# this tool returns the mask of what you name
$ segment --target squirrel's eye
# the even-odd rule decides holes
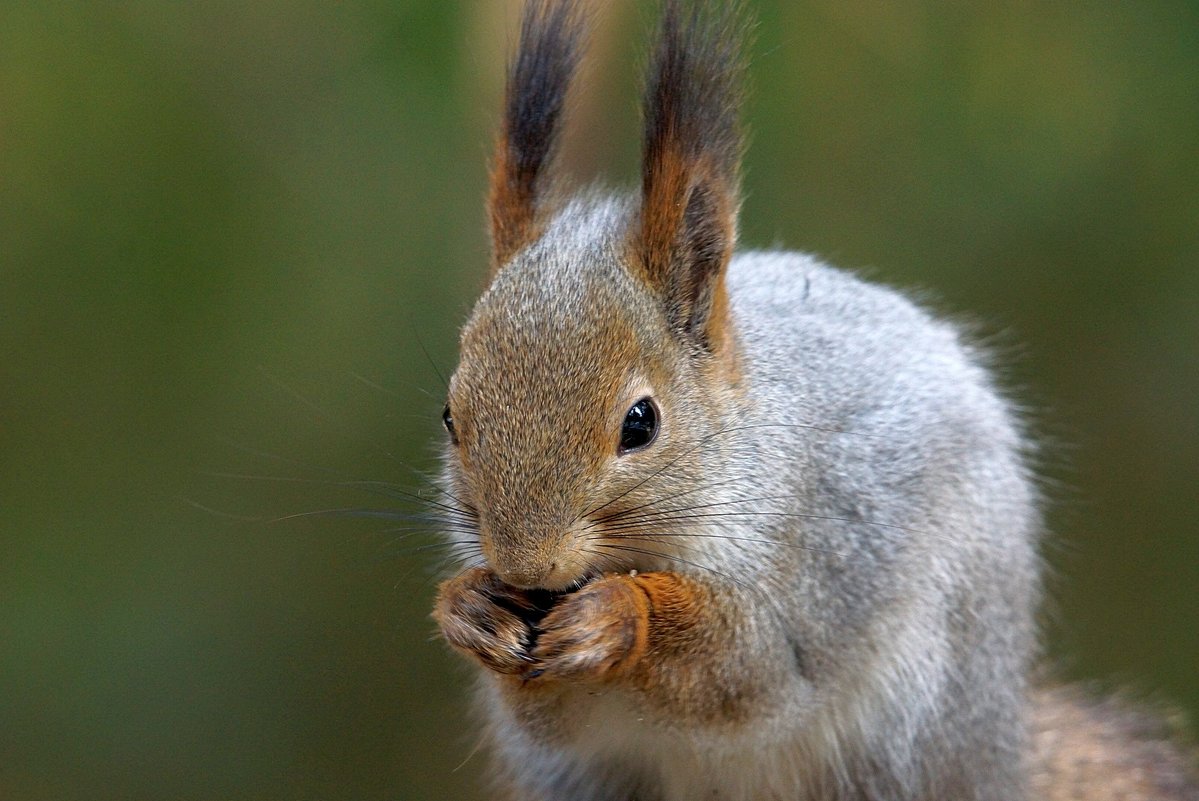
[[[633,405],[627,413],[622,426],[619,451],[622,454],[641,449],[652,443],[656,436],[658,428],[658,416],[656,407],[650,398],[643,398]]]
[[[444,426],[450,437],[452,442],[456,445],[457,443],[457,435],[454,426],[453,418],[449,404],[447,403],[444,408],[442,418]]]

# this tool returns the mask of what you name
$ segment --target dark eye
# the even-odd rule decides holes
[[[619,451],[622,454],[641,449],[652,443],[656,436],[658,428],[658,415],[656,407],[650,398],[643,398],[633,405],[627,413],[622,426]]]
[[[450,437],[452,442],[456,445],[458,441],[456,431],[455,431],[453,418],[449,404],[447,403],[444,408],[442,418],[444,426]]]

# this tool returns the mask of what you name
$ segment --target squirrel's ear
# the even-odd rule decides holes
[[[714,8],[698,2],[684,10],[678,0],[666,0],[648,76],[644,109],[644,146],[642,170],[642,201],[639,224],[634,227],[634,261],[663,300],[672,327],[708,350],[718,350],[725,340],[726,308],[724,273],[735,246],[739,197],[739,176],[742,145],[739,111],[742,89],[744,24],[736,0],[716,0]]]
[[[583,21],[578,0],[528,0],[523,13],[519,47],[509,66],[501,131],[492,166],[488,207],[492,242],[492,275],[518,251],[537,237],[542,222],[546,175],[554,154],[569,85],[578,65]]]

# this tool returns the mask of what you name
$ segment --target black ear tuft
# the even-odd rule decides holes
[[[545,177],[555,151],[568,89],[579,62],[584,21],[579,0],[528,0],[523,14],[519,47],[509,67],[502,128],[492,168],[489,204],[493,250],[493,273],[536,236],[540,220],[539,202],[544,189]]]
[[[735,245],[743,137],[739,117],[743,89],[745,24],[739,1],[731,0],[699,1],[686,5],[680,0],[666,0],[650,65],[645,95],[641,217],[635,246],[646,280],[661,292],[674,328],[710,349],[722,341],[724,297],[723,274]]]

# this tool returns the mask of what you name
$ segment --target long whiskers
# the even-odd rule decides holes
[[[203,474],[214,477],[253,481],[305,484],[344,488],[360,489],[369,493],[394,499],[398,498],[436,507],[447,513],[461,515],[473,520],[478,518],[476,510],[469,505],[455,506],[430,499],[423,495],[405,490],[390,482],[374,480],[346,480],[314,479],[286,476],[278,476],[254,474],[244,474],[225,472],[207,472]]]
[[[638,505],[596,518],[587,524],[584,528],[591,528],[623,517],[642,510],[648,509],[657,504],[663,503],[700,492],[709,491],[745,480],[749,475],[741,475],[724,480],[692,488],[659,498],[654,499]]]
[[[739,426],[729,426],[703,436],[687,449],[649,475],[634,484],[616,496],[598,506],[578,516],[575,520],[594,517],[597,513],[610,506],[663,473],[683,459],[723,435],[764,428],[792,428],[844,435],[877,438],[886,438],[882,435],[870,434],[797,423],[756,423]]]
[[[781,614],[777,601],[767,592],[768,586],[759,586],[745,582],[726,572],[700,562],[673,554],[663,552],[655,548],[634,546],[623,543],[606,543],[596,541],[586,548],[586,552],[597,553],[594,549],[599,548],[611,554],[611,558],[607,561],[609,565],[619,566],[618,554],[623,552],[656,558],[676,563],[714,575],[723,581],[745,592],[748,596],[756,598],[773,615]],[[656,543],[651,539],[640,538],[633,540],[651,545]]]
[[[272,452],[257,449],[226,439],[227,444],[236,449],[253,456],[281,463],[296,466],[314,472],[325,474],[335,481],[344,480],[339,472],[323,466]],[[446,489],[431,479],[429,475],[420,469],[393,458],[394,462],[409,472],[421,482],[423,488],[448,497],[460,506],[469,507]],[[397,485],[380,481],[374,483],[400,489]],[[234,475],[217,473],[208,473],[212,475],[230,477],[239,477]],[[424,496],[417,496],[417,500],[424,500]],[[295,479],[299,481],[312,481],[309,479]]]
[[[918,534],[927,533],[920,530],[900,525],[849,517],[792,512],[743,510],[728,512],[713,512],[697,514],[669,514],[669,509],[658,515],[646,515],[634,520],[615,525],[607,526],[605,530],[615,532],[671,522],[717,519],[724,519],[744,522],[753,518],[768,517],[792,519],[831,521],[867,525]],[[711,504],[704,506],[722,506],[730,504],[751,502],[751,499]],[[705,508],[701,506],[693,508]]]
[[[681,564],[711,573],[748,591],[751,587],[733,576],[710,566],[672,554],[646,548],[642,548],[621,543],[609,543],[594,541],[590,547],[601,548],[613,551],[620,551],[658,558]]]
[[[673,531],[653,528],[647,526],[643,531],[654,531],[654,542],[665,538],[686,539],[716,539],[778,547],[788,548],[848,558],[849,554],[843,552],[796,543],[758,537],[729,535],[713,533]],[[618,532],[614,534],[605,534],[610,539],[651,539],[643,536],[638,536],[638,530],[631,530],[627,532]],[[586,539],[604,539],[602,535],[595,535]]]

